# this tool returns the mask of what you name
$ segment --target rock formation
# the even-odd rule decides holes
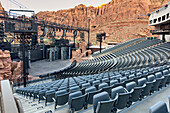
[[[4,51],[4,53],[1,49],[0,52],[0,80],[4,79],[8,79],[11,78],[12,73],[11,72],[11,63],[10,52],[8,51]]]
[[[150,34],[149,30],[153,28],[148,26],[148,18],[146,15],[153,11],[154,11],[159,8],[163,5],[168,2],[168,0],[164,0],[163,4],[161,4],[162,0],[112,0],[109,3],[96,7],[91,6],[87,7],[85,5],[81,4],[73,8],[67,10],[51,11],[47,11],[39,12],[37,15],[38,18],[67,25],[72,25],[80,27],[87,27],[88,23],[88,18],[92,19],[91,20],[91,40],[92,44],[95,44],[95,39],[96,33],[102,30],[106,32],[108,36],[106,40],[104,42],[114,41],[120,42],[128,40],[134,38],[142,37],[146,37],[150,35]]]
[[[78,63],[80,61],[89,59],[90,55],[91,57],[92,51],[90,50],[85,49],[87,48],[87,43],[85,41],[81,41],[81,43],[79,45],[79,49],[75,50],[77,51],[72,51],[72,61],[76,60]]]
[[[11,62],[10,52],[6,50],[4,51],[0,50],[0,80],[5,79],[9,79],[15,81],[16,81],[18,77],[21,77],[22,73],[22,64],[21,60],[20,62]]]

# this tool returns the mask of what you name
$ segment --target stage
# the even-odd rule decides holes
[[[41,60],[39,61],[38,61],[31,63],[31,67],[27,70],[29,71],[29,75],[31,75],[35,77],[36,76],[42,75],[55,72],[56,71],[63,69],[71,65],[73,63],[69,60],[58,60],[50,62],[49,62],[46,60]]]

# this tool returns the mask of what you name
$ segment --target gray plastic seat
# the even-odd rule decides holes
[[[152,86],[152,83],[148,82],[147,82],[146,78],[142,78],[138,80],[138,86],[143,87],[143,90],[141,94],[141,98],[143,98],[145,96],[151,95],[150,94]]]
[[[99,84],[100,84],[100,80],[95,80],[97,81],[93,81],[93,87],[94,85],[97,89]]]
[[[102,101],[98,102],[97,109],[96,108],[96,113],[111,113],[111,110],[115,101],[114,100],[111,100],[107,101]]]
[[[46,100],[45,101],[45,105],[47,105],[47,102],[54,102],[53,98],[55,98],[55,90],[50,90],[46,92],[45,95]]]
[[[94,95],[94,97],[93,97],[93,110],[94,110],[94,113],[96,113],[96,110],[99,104],[100,105],[100,103],[101,101],[109,101],[110,100],[109,94],[107,92],[102,92],[95,95]],[[112,107],[110,107],[110,109],[108,111],[110,111],[111,112]],[[105,109],[104,107],[103,109]],[[100,107],[100,106],[99,106]],[[98,109],[99,109],[99,108]],[[101,109],[101,108],[100,108]],[[109,113],[109,112],[108,112]]]
[[[87,88],[91,86],[91,84],[89,83],[84,83],[86,84],[82,84],[82,88]]]
[[[132,92],[135,87],[137,86],[136,82],[131,82],[126,84],[126,88],[128,92]]]
[[[142,78],[138,80],[138,86],[144,86],[145,85],[147,81],[146,78]]]
[[[101,89],[109,85],[106,83],[101,83],[100,85],[99,83],[98,89]]]
[[[96,87],[92,86],[90,87],[86,89],[85,88],[85,93],[89,93],[95,91],[96,91]]]
[[[133,103],[131,102],[135,102],[139,100],[140,100],[141,93],[144,87],[142,86],[138,86],[138,88],[135,82],[131,82],[126,84],[126,89],[131,93],[130,102]]]
[[[125,82],[123,81],[127,80],[127,77],[122,77],[121,79],[120,77],[120,82]]]
[[[169,113],[167,107],[166,103],[165,103],[161,101],[159,102],[154,105],[149,109],[149,113]]]
[[[39,101],[38,99],[39,103],[41,100],[46,100],[42,97],[46,95],[45,94],[47,90],[43,90],[39,91],[39,95],[38,93],[39,99],[38,97]]]
[[[136,75],[132,74],[130,76],[129,74],[129,79],[132,79],[136,77],[134,76]]]
[[[158,79],[156,80],[154,75],[149,75],[147,78],[149,83],[153,83],[152,84],[151,92],[158,91],[159,90],[160,82],[161,84],[161,79]]]
[[[59,90],[61,91],[57,91],[55,94],[55,101],[56,99],[55,107],[55,109],[57,105],[65,105],[68,101],[69,93],[65,90]]]
[[[118,80],[111,80],[110,82],[110,86],[115,85],[113,84],[118,83]]]
[[[143,73],[139,72],[137,73],[136,74],[137,78],[138,77],[142,76],[142,74]]]
[[[111,95],[111,91],[112,87],[110,86],[105,86],[107,87],[103,87],[102,90],[103,91],[107,92],[110,96]]]
[[[93,85],[97,85],[100,84],[100,80],[95,80],[97,81],[93,81]]]
[[[102,79],[103,84],[104,82],[108,83],[109,81],[109,79],[107,78],[103,78],[105,79]]]
[[[160,85],[159,86],[160,88],[165,86],[168,78],[168,76],[163,76],[161,72],[157,72],[156,74],[155,72],[156,80],[160,80],[161,79]]]
[[[68,90],[72,93],[73,92],[75,92],[80,90],[80,87],[78,86],[73,86],[75,87],[72,87]]]
[[[70,113],[74,113],[74,111],[78,111],[82,109],[84,106],[85,110],[87,108],[87,104],[86,101],[87,95],[86,94],[84,95],[83,96],[81,91],[79,91],[69,94],[69,98],[68,102],[69,102]]]
[[[167,79],[166,84],[169,84],[170,82],[170,74],[168,70],[166,69],[167,70],[163,70],[162,72],[165,78]]]
[[[148,82],[152,82],[156,81],[155,78],[155,76],[154,75],[150,75],[147,77],[148,81]]]
[[[130,95],[130,93],[126,91],[127,90],[122,87],[122,86],[118,86],[118,87],[113,88],[111,92],[111,98],[115,100],[115,102],[113,106],[114,108],[113,107],[113,112],[116,113],[117,111],[117,109],[122,109],[128,106],[129,99]]]
[[[98,93],[99,93],[99,91],[95,89],[97,88],[93,86],[91,87],[90,87],[86,89],[85,88],[85,92],[87,95],[87,104],[93,104],[93,96]]]
[[[110,80],[113,80],[117,78],[117,77],[113,75],[114,76],[110,76]]]

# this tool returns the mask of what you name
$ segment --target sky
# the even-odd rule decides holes
[[[99,6],[105,3],[108,3],[112,0],[0,0],[2,5],[5,9],[7,11],[9,11],[9,9],[21,9],[19,6],[16,5],[21,4],[20,7],[22,4],[23,8],[22,9],[30,9],[35,11],[36,13],[40,11],[56,11],[62,9],[66,9],[73,8],[78,5],[81,4],[85,4],[87,6]]]

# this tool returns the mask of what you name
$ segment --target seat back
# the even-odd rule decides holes
[[[130,82],[126,84],[126,88],[129,92],[137,86],[136,83],[137,82]]]
[[[96,111],[96,107],[97,109],[98,102],[103,101],[109,101],[110,99],[109,94],[106,92],[103,92],[99,93],[93,96],[93,107],[95,113]]]
[[[101,91],[97,90],[95,91],[89,92],[87,98],[87,103],[89,104],[93,104],[93,96],[99,93]]]
[[[155,76],[154,75],[150,75],[147,77],[148,81],[149,82],[153,82],[155,80]]]
[[[132,74],[130,76],[129,74],[129,79],[132,79],[136,77],[134,76],[136,75]]]
[[[44,100],[43,95],[44,97],[47,90],[43,90],[39,91],[39,95],[38,93],[39,97],[39,101],[42,100]]]
[[[106,83],[101,83],[100,85],[99,83],[98,89],[101,89],[109,85]]]
[[[45,93],[46,101],[47,102],[53,102],[53,99],[51,98],[55,98],[55,90],[52,90],[48,91]]]
[[[102,91],[106,91],[110,96],[112,87],[110,86],[105,86],[107,87],[103,87],[102,90]]]
[[[87,88],[91,86],[91,84],[89,83],[84,83],[86,84],[82,84],[82,88]]]
[[[99,85],[100,84],[100,80],[95,80],[97,81],[93,81],[93,85]]]
[[[156,74],[155,72],[155,77],[157,78],[161,78],[162,77],[162,73],[161,72],[157,72]]]
[[[80,90],[80,87],[78,86],[73,86],[75,87],[72,87],[68,90],[72,93],[73,92],[75,92]]]
[[[144,87],[135,87],[133,93],[132,91],[130,100],[133,102],[135,102],[139,100],[140,98],[141,93]]]
[[[136,73],[136,77],[137,75],[138,77],[142,75],[142,74],[143,73],[140,72]]]
[[[166,103],[165,103],[161,101],[159,102],[154,105],[149,109],[149,113],[168,113],[168,111]]]
[[[107,101],[102,101],[98,102],[97,109],[96,108],[96,113],[111,113],[112,108],[113,106],[114,100],[111,100]]]
[[[147,82],[146,78],[142,78],[138,80],[138,86],[142,86]]]
[[[70,108],[71,110],[76,111],[80,110],[85,106],[86,102],[87,95],[85,94],[86,95],[77,96],[79,97],[74,97],[71,99]]]
[[[70,106],[72,98],[77,97],[82,95],[82,92],[80,91],[76,91],[78,92],[70,93],[69,96],[68,103]]]
[[[85,93],[89,93],[95,91],[96,91],[96,87],[92,86],[90,87],[86,89],[85,88]]]
[[[113,88],[111,91],[111,98],[114,99],[115,99],[116,96],[118,92],[118,95],[120,93],[124,93],[125,92],[123,87],[121,86],[120,86]]]
[[[118,83],[118,80],[111,80],[110,82],[110,86],[115,85],[113,84]]]
[[[102,82],[109,82],[109,79],[108,78],[104,78],[103,80],[102,78]]]
[[[123,82],[128,79],[126,77],[122,77],[121,79],[120,77],[120,82]]]
[[[59,90],[61,91],[57,91],[55,95],[56,102],[56,106],[59,105],[63,105],[67,103],[68,101],[69,93],[65,90]]]
[[[117,109],[122,109],[126,107],[129,100],[130,94],[131,93],[120,93],[118,96],[118,100],[117,98],[116,103],[114,107],[119,108]]]
[[[164,70],[163,73],[163,75],[168,75],[169,73],[169,71],[168,70]]]
[[[153,85],[151,82],[147,82],[149,83],[146,83],[146,87],[144,87],[143,91],[142,96],[146,96],[150,95],[151,89]]]

